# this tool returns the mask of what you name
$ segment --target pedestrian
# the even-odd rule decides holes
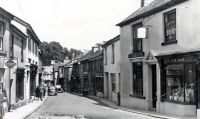
[[[35,90],[35,94],[37,99],[39,99],[40,95],[40,90],[38,85]]]
[[[43,90],[44,89],[43,97],[47,96],[46,95],[46,88],[44,86]]]
[[[41,84],[40,89],[40,95],[39,95],[42,102],[43,98],[44,88]]]

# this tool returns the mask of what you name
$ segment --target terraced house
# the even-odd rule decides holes
[[[0,56],[1,54],[0,61],[0,74],[1,78],[0,79],[1,90],[0,92],[1,96],[0,97],[4,104],[0,106],[2,108],[3,105],[3,112],[7,111],[7,108],[13,109],[25,104],[31,100],[31,96],[35,95],[34,94],[34,90],[36,85],[38,85],[38,66],[39,62],[38,47],[40,43],[40,41],[32,28],[28,23],[24,21],[12,14],[8,12],[2,8],[0,8]],[[31,43],[33,45],[30,45],[30,41]]]
[[[136,108],[148,110],[154,110],[161,113],[184,115],[196,115],[199,107],[200,97],[200,86],[199,82],[200,71],[199,67],[200,55],[199,56],[200,50],[200,28],[196,25],[200,24],[200,14],[199,9],[200,0],[155,0],[146,6],[143,6],[117,25],[120,27],[120,45],[121,63],[120,67],[121,73],[121,105],[132,108]]]

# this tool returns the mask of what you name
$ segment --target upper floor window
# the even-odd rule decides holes
[[[107,56],[107,47],[106,46],[104,52],[105,50],[105,56],[104,54],[105,58],[105,65],[107,65],[107,59],[108,61]]]
[[[11,37],[10,50],[10,57],[14,57],[14,37],[13,33]]]
[[[115,50],[114,52],[115,48],[115,46],[116,45],[112,44],[112,59],[111,57],[112,61],[111,63],[114,64],[115,62]]]
[[[22,38],[21,41],[21,62],[25,61],[24,60],[24,51],[23,53],[24,46],[24,42]]]
[[[31,51],[31,38],[29,36],[28,43],[28,50]]]
[[[171,42],[176,41],[176,10],[171,10],[173,11],[170,11],[164,14],[164,19],[165,33],[165,42]]]
[[[138,52],[142,52],[142,39],[141,38],[137,38],[138,31],[137,33],[138,28],[142,27],[142,23],[138,23],[138,24],[133,25],[132,30],[133,28],[133,53]]]
[[[4,28],[4,23],[2,22],[0,22],[0,50],[3,50],[3,42]]]

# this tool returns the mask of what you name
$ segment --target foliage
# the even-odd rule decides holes
[[[40,44],[41,56],[43,63],[43,65],[48,66],[46,65],[50,65],[51,61],[51,60],[55,60],[63,62],[63,61],[67,56],[69,60],[70,59],[71,59],[78,56],[82,53],[81,50],[79,50],[72,48],[68,50],[68,48],[62,46],[59,42],[53,41],[49,43],[47,42],[43,42]]]

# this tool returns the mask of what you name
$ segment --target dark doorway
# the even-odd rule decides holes
[[[156,76],[156,65],[154,65],[156,64],[152,65],[152,104],[153,108],[156,108],[157,96],[156,94],[157,90],[157,83],[156,79],[157,81]]]

